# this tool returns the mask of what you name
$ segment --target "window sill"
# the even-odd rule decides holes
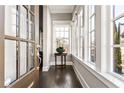
[[[124,77],[114,72],[110,72],[112,73],[105,73],[104,76],[106,76],[107,80],[108,79],[113,83],[118,87],[120,88],[124,88]],[[113,82],[113,81],[114,81],[115,82]]]
[[[117,88],[124,88],[124,81],[120,80],[122,79],[116,75],[114,74],[116,73],[100,73],[105,79],[111,83],[109,87],[111,87],[111,84],[113,87],[113,85]],[[108,83],[109,82],[103,81],[104,83]]]
[[[96,75],[96,79],[97,78],[102,82],[108,87],[113,88],[113,87],[116,88],[122,88],[123,87],[124,89],[124,77],[121,76],[115,73],[111,73],[103,72],[105,73],[101,72],[103,73],[97,71],[95,65],[93,64],[90,63],[92,62],[85,62],[81,59],[74,55],[72,55],[79,63],[85,67],[87,68],[85,69],[88,69],[95,77]]]

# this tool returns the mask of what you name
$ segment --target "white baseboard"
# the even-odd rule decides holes
[[[81,76],[79,72],[74,65],[73,63],[73,67],[75,74],[76,72],[76,75],[80,82],[84,89],[85,88],[89,88],[88,84],[86,82],[82,76]]]
[[[43,67],[43,72],[48,71],[50,67],[50,65],[48,66]]]
[[[68,61],[67,60],[66,65],[73,65],[73,62],[72,61]],[[55,65],[55,62],[51,62],[50,65]],[[61,65],[61,62],[57,62],[57,65]]]

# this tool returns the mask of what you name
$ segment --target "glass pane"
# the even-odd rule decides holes
[[[69,28],[67,27],[65,27],[65,31],[69,31]]]
[[[81,26],[80,32],[80,36],[83,36],[83,28]]]
[[[113,40],[114,42],[112,43],[117,44],[124,44],[124,17],[122,18],[121,18],[117,20],[114,22],[113,23],[113,27],[114,25],[113,30],[113,35],[114,33]]]
[[[26,39],[27,39],[27,12],[26,7],[25,9],[22,5],[20,8],[20,37]]]
[[[116,5],[115,7],[114,16],[116,17],[123,13],[124,13],[124,6],[120,5]]]
[[[63,38],[64,36],[64,31],[61,31],[60,33],[60,37]]]
[[[60,27],[60,30],[63,32],[64,31],[64,27]]]
[[[59,38],[60,36],[60,32],[58,30],[56,33],[56,38]]]
[[[114,47],[113,50],[113,64],[114,62],[113,67],[114,72],[116,72],[120,74],[123,74],[124,76],[124,47],[119,48],[121,47]]]
[[[34,31],[35,33],[35,29],[34,26],[35,28],[34,23],[34,17],[31,13],[30,15],[30,20],[29,25],[30,23],[29,28],[29,38],[30,40],[34,40],[34,35],[35,37]]]
[[[61,30],[57,27],[54,29],[57,31]]]
[[[66,31],[64,36],[65,38],[69,38],[69,33],[70,32]]]
[[[60,39],[58,38],[56,38],[56,47],[60,47]]]
[[[80,41],[80,47],[84,46],[83,45],[83,38],[81,36]]]
[[[5,35],[16,36],[16,17],[17,19],[16,14],[16,6],[6,6],[7,9],[6,10],[5,15],[6,13],[5,20],[5,27],[6,25],[5,30]]]
[[[93,6],[89,6],[89,13],[90,17],[94,12],[95,14],[95,6],[91,5]]]
[[[27,43],[25,42],[20,42],[20,76],[26,73],[27,61]]]
[[[79,52],[80,50],[80,54],[79,57],[82,58],[82,56],[83,48],[81,46]]]
[[[96,57],[96,51],[95,47],[90,47],[90,60],[91,62],[95,62],[96,58],[95,55]]]
[[[69,40],[67,39],[63,39],[63,46],[65,50],[65,52],[69,52]]]
[[[95,28],[95,16],[94,16],[90,19],[90,24],[91,26],[90,30],[94,30]]]
[[[4,54],[5,60],[5,86],[7,86],[15,80],[16,80],[16,41],[9,40],[5,40],[5,56]]]
[[[80,23],[82,28],[83,24],[83,14],[81,14],[80,18],[81,16],[80,20],[81,18],[80,22],[82,23]],[[83,11],[83,10],[82,9],[82,11]]]
[[[92,31],[90,34],[90,46],[95,46],[95,31]]]
[[[30,43],[29,44],[29,53],[27,54],[29,54],[28,67],[28,71],[30,71],[33,67],[34,69],[34,45]]]

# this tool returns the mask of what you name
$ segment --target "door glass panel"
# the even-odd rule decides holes
[[[5,56],[4,54],[5,60],[5,86],[7,86],[15,80],[16,80],[16,41],[9,40],[5,40]]]
[[[20,42],[20,76],[26,73],[27,61],[27,43],[25,42]]]
[[[20,9],[20,37],[26,39],[27,39],[27,11],[25,7],[21,6]]]
[[[31,13],[30,15],[29,28],[29,38],[30,40],[34,40],[34,34],[35,36],[34,32],[35,28],[34,30],[34,17]]]
[[[5,19],[5,35],[16,36],[16,13],[17,15],[16,10],[16,6],[6,6],[5,16],[6,14]]]
[[[29,44],[29,54],[28,67],[28,71],[30,71],[33,67],[34,69],[34,45],[30,43]]]

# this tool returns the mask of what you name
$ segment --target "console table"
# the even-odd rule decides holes
[[[61,65],[63,65],[63,56],[64,58],[64,65],[66,65],[66,59],[67,53],[54,53],[55,57],[55,67],[57,64],[57,56],[61,56]]]

